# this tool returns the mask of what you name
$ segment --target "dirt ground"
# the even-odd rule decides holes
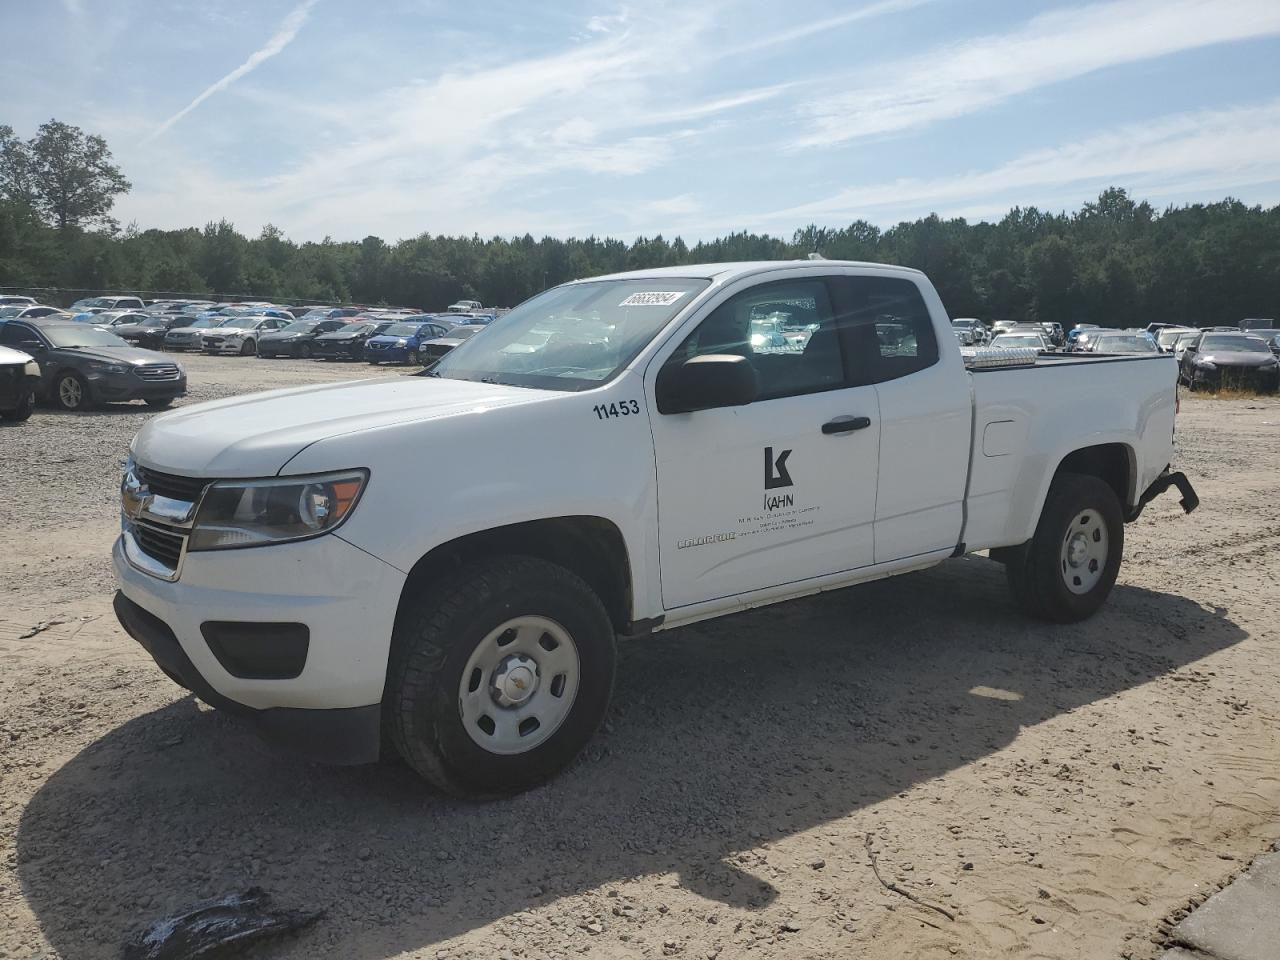
[[[141,405],[77,415],[40,411],[28,424],[0,431],[0,957],[115,958],[131,930],[200,899],[259,884],[282,906],[325,910],[323,920],[299,937],[257,949],[256,958],[662,957],[1059,958],[1156,956],[1163,918],[1229,877],[1280,833],[1280,401],[1182,399],[1177,464],[1194,478],[1204,506],[1187,519],[1169,495],[1127,529],[1127,558],[1110,603],[1089,623],[1056,628],[1024,620],[1010,605],[1001,568],[981,557],[623,644],[611,717],[585,756],[549,786],[511,800],[472,806],[433,794],[397,763],[357,769],[317,768],[271,752],[238,724],[183,695],[113,621],[109,549],[117,527],[117,480],[128,440],[150,414]],[[190,402],[265,387],[370,375],[368,369],[294,361],[192,357]],[[954,920],[885,889],[870,867],[868,836],[884,879],[953,914]]]

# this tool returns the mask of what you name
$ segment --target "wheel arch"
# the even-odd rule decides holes
[[[471,561],[486,557],[514,554],[537,557],[564,567],[585,581],[602,600],[616,631],[627,632],[632,624],[634,603],[632,566],[623,535],[615,523],[603,517],[580,515],[529,520],[470,533],[436,546],[417,560],[410,570],[402,589],[396,619],[406,608],[408,599],[429,588],[431,583]]]
[[[1063,473],[1073,473],[1094,476],[1104,481],[1113,489],[1123,508],[1136,502],[1137,459],[1133,447],[1126,443],[1115,442],[1094,445],[1074,450],[1062,458],[1052,476],[1051,480]]]

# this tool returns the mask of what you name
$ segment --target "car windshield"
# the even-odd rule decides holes
[[[709,280],[688,277],[592,281],[563,285],[531,298],[488,327],[484,337],[474,337],[445,356],[431,371],[442,377],[569,391],[589,389],[616,376],[680,310],[709,285]],[[449,337],[465,336],[460,329],[451,331]],[[506,349],[520,343],[524,348]]]
[[[338,334],[351,335],[360,335],[371,331],[375,328],[375,324],[366,322],[356,323],[348,324],[332,333]]]
[[[1211,351],[1234,352],[1271,352],[1264,340],[1258,337],[1224,335],[1226,336],[1206,336],[1200,348],[1201,352]]]
[[[308,320],[303,319],[288,324],[281,329],[280,332],[289,333],[303,333],[312,331],[322,321],[318,319]]]
[[[1095,348],[1098,352],[1123,353],[1143,353],[1156,351],[1156,347],[1148,337],[1139,335],[1129,336],[1108,335],[1094,338]]]
[[[85,324],[43,327],[41,331],[55,347],[63,348],[86,347],[129,347],[128,343],[117,336],[101,328]]]

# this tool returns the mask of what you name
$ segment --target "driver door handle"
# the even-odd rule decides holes
[[[843,434],[868,428],[871,424],[871,418],[864,416],[841,416],[833,419],[822,425],[821,429],[823,434],[828,435]]]

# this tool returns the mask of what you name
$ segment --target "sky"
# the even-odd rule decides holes
[[[840,227],[861,218],[883,226],[929,214],[994,220],[1014,205],[1071,211],[1111,184],[1160,206],[1233,197],[1269,206],[1280,202],[1280,0],[845,0],[689,0],[654,3],[380,0],[0,0],[0,36],[30,38],[41,55],[0,79],[0,120],[25,137],[51,117],[104,136],[133,188],[112,211],[120,223],[172,229],[227,218],[249,235],[271,222],[295,240],[399,239],[420,234],[680,236],[691,242],[743,230],[786,236],[805,224]]]

